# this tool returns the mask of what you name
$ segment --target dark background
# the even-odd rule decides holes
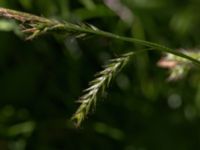
[[[12,21],[1,19],[0,24],[0,144],[0,150],[116,150],[185,150],[200,149],[200,76],[197,70],[192,71],[183,79],[173,82],[167,82],[168,71],[157,67],[156,63],[163,55],[158,52],[151,52],[139,54],[115,79],[104,97],[99,99],[95,113],[91,113],[79,129],[75,128],[69,119],[78,106],[75,102],[87,86],[89,81],[93,79],[93,76],[109,58],[115,57],[122,53],[139,49],[144,47],[120,41],[94,36],[84,39],[75,39],[71,37],[62,38],[58,36],[46,35],[38,38],[33,41],[24,41],[21,37],[16,24]],[[118,12],[123,13],[123,9],[128,10],[129,14],[124,18],[108,7],[106,1],[94,0],[0,0],[0,6],[44,16],[50,18],[78,23],[85,22],[92,24],[104,30],[125,36],[133,37],[158,43],[177,49],[182,48],[189,49],[198,48],[200,43],[200,10],[200,0],[122,0]]]

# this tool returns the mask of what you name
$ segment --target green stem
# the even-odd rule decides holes
[[[132,38],[121,36],[111,33],[100,30],[85,29],[80,27],[75,27],[71,26],[72,31],[73,30],[76,30],[82,32],[98,35],[111,38],[120,40],[124,41],[138,44],[152,48],[159,51],[170,53],[178,56],[189,60],[193,62],[198,65],[200,65],[200,61],[191,57],[180,52],[174,50],[165,46],[155,43],[134,38]],[[69,27],[67,25],[67,27],[69,31]],[[149,50],[148,48],[146,51]]]
[[[107,37],[124,41],[142,45],[145,46],[164,52],[167,52],[178,56],[189,60],[193,62],[198,65],[200,65],[200,61],[191,57],[180,52],[156,43],[151,42],[138,39],[134,38],[132,38],[116,35],[115,34],[103,31],[91,26],[91,28],[81,26],[69,23],[63,23],[53,20],[42,17],[41,17],[26,13],[8,9],[0,7],[0,16],[17,20],[21,22],[22,22],[22,24],[30,25],[28,26],[33,28],[24,31],[32,31],[31,33],[32,35],[27,39],[32,39],[41,34],[48,33],[48,31],[52,30],[57,31],[55,30],[59,30],[64,33],[72,32],[87,33]],[[40,29],[37,29],[38,25],[40,25]],[[41,25],[43,25],[43,29]]]

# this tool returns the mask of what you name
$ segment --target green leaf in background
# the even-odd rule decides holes
[[[94,4],[93,0],[79,0],[86,8],[90,10],[94,10],[96,7],[95,2]]]
[[[20,4],[25,8],[27,9],[31,9],[33,0],[19,0]]]
[[[6,20],[0,20],[0,30],[3,31],[15,31],[17,27],[17,23],[16,25],[15,22]]]

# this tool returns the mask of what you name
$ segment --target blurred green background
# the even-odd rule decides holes
[[[47,35],[32,41],[24,41],[21,37],[15,22],[1,19],[0,24],[0,150],[119,150],[187,150],[200,149],[200,78],[198,70],[191,71],[184,79],[173,82],[167,82],[168,71],[156,66],[157,61],[162,57],[162,53],[152,52],[139,54],[117,77],[112,83],[105,96],[98,101],[97,108],[82,125],[80,129],[76,129],[69,120],[78,106],[75,102],[81,94],[95,74],[107,60],[127,51],[144,48],[143,47],[120,41],[94,36],[82,40],[71,37],[62,38],[58,36]],[[68,21],[77,23],[86,22],[94,25],[101,29],[125,36],[138,38],[166,45],[174,49],[182,48],[191,49],[200,47],[200,9],[200,0],[96,0],[0,0],[0,7],[4,7],[27,12],[55,19]]]

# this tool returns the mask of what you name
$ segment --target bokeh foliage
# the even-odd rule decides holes
[[[76,149],[85,150],[100,149],[147,150],[182,150],[199,149],[200,132],[199,128],[200,104],[200,78],[198,69],[193,70],[182,80],[171,82],[166,81],[168,74],[167,70],[159,68],[155,65],[163,54],[152,52],[139,54],[118,76],[107,93],[98,104],[94,114],[90,115],[80,129],[76,129],[70,122],[70,118],[78,106],[75,101],[92,78],[94,73],[100,70],[102,65],[109,59],[129,50],[142,49],[143,47],[105,38],[95,36],[82,40],[71,37],[65,38],[61,36],[44,36],[32,41],[23,41],[14,21],[0,20],[0,27],[0,121],[0,149],[5,150],[55,150]],[[105,5],[106,0],[102,1],[98,0],[47,0],[1,0],[0,7],[10,8],[60,20],[66,20],[72,22],[87,22],[95,25],[101,29],[122,35],[138,38],[163,44],[173,48],[198,49],[200,41],[199,33],[200,17],[199,9],[200,5],[199,0],[121,0],[122,5],[131,11],[132,22],[121,19],[117,13]]]

